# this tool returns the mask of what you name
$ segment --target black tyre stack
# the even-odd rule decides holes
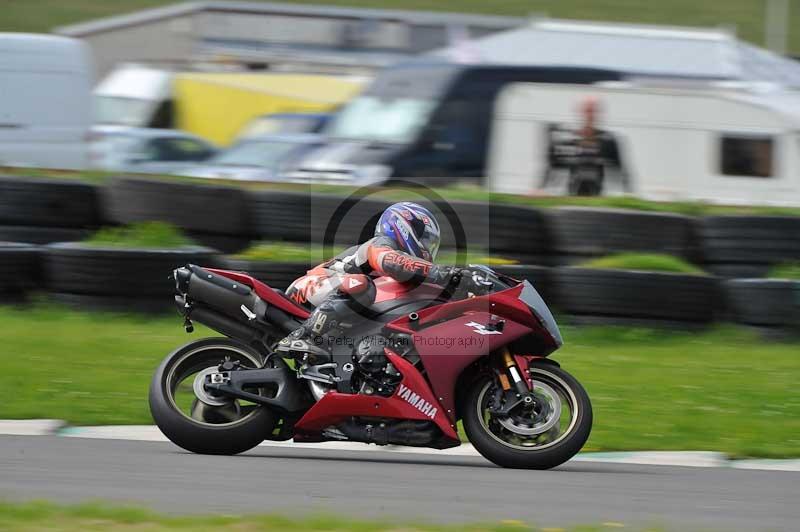
[[[699,236],[702,253],[702,260],[708,270],[720,276],[731,278],[763,277],[773,265],[783,262],[800,260],[800,217],[776,216],[711,216],[699,220]]]
[[[475,202],[456,201],[444,203],[435,203],[430,205],[442,228],[442,248],[456,250],[462,249],[468,252],[481,252],[515,260],[525,264],[547,264],[549,240],[543,216],[539,210],[518,206]]]
[[[310,221],[311,217],[311,200],[308,194],[274,191],[257,191],[248,194],[248,207],[251,214],[253,230],[257,238],[261,240],[269,240],[299,242],[308,242],[311,235]]]
[[[630,252],[661,253],[687,258],[691,256],[693,232],[693,219],[679,214],[636,211],[613,209],[600,209],[576,207],[562,207],[548,210],[546,214],[548,228],[553,241],[552,250],[556,260],[562,264],[572,264],[591,258],[615,253]]]
[[[79,308],[127,311],[137,310],[141,311],[168,310],[173,307],[174,283],[169,277],[175,268],[191,263],[207,266],[218,265],[215,251],[208,248],[194,247],[161,250],[153,249],[104,248],[76,242],[51,244],[43,248],[46,282],[50,292],[56,300]]]
[[[105,214],[108,221],[120,224],[151,221],[163,221],[179,227],[195,240],[203,245],[226,252],[235,252],[248,247],[255,233],[250,222],[247,197],[243,189],[234,187],[130,178],[118,178],[106,187],[104,198]]]
[[[800,333],[800,281],[768,279],[733,279],[724,282],[729,319],[735,322],[753,326],[785,329]]]
[[[551,271],[551,291],[555,305],[561,311],[587,322],[706,323],[713,320],[718,303],[717,281],[714,277],[640,271],[591,269],[572,266],[562,266]],[[693,219],[679,214],[573,207],[551,209],[546,215],[556,261],[567,265],[610,254],[630,252],[669,254],[687,259],[692,256],[693,232]]]
[[[504,265],[500,266],[492,266],[492,268],[498,272],[518,280],[526,280],[530,282],[546,302],[552,302],[553,295],[552,276],[552,270],[548,267],[533,265]]]
[[[20,243],[0,242],[0,303],[11,303],[24,300],[28,292],[34,288],[39,281],[39,252],[36,246]]]
[[[622,270],[606,270],[571,267],[562,267],[553,270],[553,287],[556,305],[560,310],[578,318],[582,321],[605,323],[649,322],[682,323],[707,323],[714,320],[718,297],[717,279],[710,276]]]
[[[99,225],[101,220],[100,212],[99,195],[95,186],[77,181],[51,180],[26,177],[0,177],[0,241],[20,242],[38,244],[45,244],[51,242],[81,240],[88,234],[89,230]]]

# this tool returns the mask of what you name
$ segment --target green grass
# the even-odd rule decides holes
[[[325,253],[326,250],[324,246],[308,244],[300,244],[281,242],[259,242],[235,255],[234,258],[246,260],[270,262],[287,262],[320,263],[341,251],[341,248],[337,248]]]
[[[408,532],[535,532],[555,529],[541,529],[516,520],[506,520],[494,523],[484,523],[449,525],[424,524],[392,520],[368,521],[323,514],[299,517],[287,517],[275,514],[265,515],[217,515],[169,516],[136,507],[124,507],[112,506],[101,503],[88,503],[70,506],[41,501],[21,503],[0,503],[0,530],[11,530],[23,532],[44,530],[58,532],[92,530],[144,530],[156,532],[170,530],[210,531],[312,531],[345,532],[399,531]],[[586,526],[558,530],[565,532],[592,532],[609,531],[620,527],[621,523],[608,523],[604,525]],[[653,528],[625,527],[633,532],[658,532],[663,528]]]
[[[480,264],[490,266],[498,266],[519,264],[519,261],[500,256],[488,255],[485,251],[477,250],[468,250],[460,260],[457,252],[449,250],[442,250],[435,261],[440,264],[463,266],[470,264]]]
[[[195,245],[193,241],[184,235],[178,228],[166,223],[153,221],[137,223],[121,227],[109,227],[100,229],[86,240],[85,244],[101,247],[132,248],[159,249],[172,249]]]
[[[662,254],[634,253],[621,253],[589,260],[579,265],[583,267],[599,269],[616,269],[663,272],[699,275],[705,274],[702,270],[678,257]]]
[[[778,264],[769,271],[768,277],[776,279],[800,280],[800,262],[794,262],[790,263]]]
[[[413,9],[478,13],[497,15],[526,16],[537,13],[557,17],[595,20],[699,26],[725,26],[735,28],[738,35],[757,44],[764,43],[764,0],[708,0],[701,2],[689,0],[672,0],[654,3],[631,0],[497,0],[490,2],[479,0],[463,0],[444,2],[437,0],[287,0],[295,3],[397,9]],[[24,31],[45,32],[54,27],[171,3],[163,0],[71,0],[4,0],[3,16],[0,20],[0,31]],[[790,49],[795,53],[800,52],[800,10],[793,2],[790,15]]]
[[[595,408],[595,425],[586,450],[719,450],[737,456],[800,457],[800,397],[795,389],[800,368],[800,343],[767,341],[742,329],[730,327],[690,333],[614,328],[579,329],[564,327],[565,346],[553,356],[586,386]],[[4,400],[0,402],[0,419],[59,418],[74,424],[152,424],[147,405],[148,382],[163,356],[184,343],[210,334],[200,326],[193,336],[183,333],[180,318],[132,316],[76,312],[43,305],[28,309],[0,307],[0,374],[4,375]]]

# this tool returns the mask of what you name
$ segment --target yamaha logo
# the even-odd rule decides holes
[[[403,384],[400,384],[397,395],[404,400],[416,408],[421,412],[433,420],[437,412],[439,410],[417,394],[411,391],[412,390]]]

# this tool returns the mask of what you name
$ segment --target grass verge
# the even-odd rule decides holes
[[[587,261],[581,264],[582,267],[598,269],[615,269],[648,271],[700,275],[705,274],[701,269],[678,257],[662,254],[630,253],[621,253],[598,258]]]
[[[85,243],[91,245],[101,247],[136,248],[153,249],[173,249],[196,245],[192,240],[187,237],[177,228],[170,224],[156,221],[130,224],[122,227],[108,227],[100,229],[87,239]]]
[[[786,263],[775,266],[770,271],[768,277],[775,279],[800,280],[800,262],[796,262],[792,263]]]
[[[309,244],[304,244],[281,242],[259,242],[233,256],[233,258],[245,260],[269,262],[287,262],[320,263],[328,259],[332,255],[338,254],[343,249],[339,248],[330,250],[326,250],[324,246]]]
[[[731,327],[688,333],[619,328],[564,329],[565,346],[553,356],[585,385],[594,403],[595,426],[585,450],[718,450],[737,456],[800,457],[800,398],[795,389],[800,366],[800,343],[769,341],[745,330]],[[0,307],[0,363],[5,400],[0,401],[0,419],[59,418],[74,424],[151,424],[146,398],[149,380],[162,357],[182,344],[211,334],[200,326],[193,336],[184,334],[179,316],[158,318],[68,311],[48,305],[25,309]]]
[[[450,525],[399,523],[393,520],[381,521],[358,520],[323,514],[296,518],[290,518],[274,514],[264,515],[219,515],[169,516],[134,507],[118,507],[97,503],[64,506],[42,501],[22,503],[0,502],[0,530],[72,532],[87,530],[146,530],[155,532],[169,530],[213,531],[288,531],[367,532],[375,531],[432,532],[511,532],[556,530],[537,528],[516,520],[507,520],[495,523],[485,523]],[[606,525],[586,526],[558,530],[562,532],[601,532],[619,528],[621,523],[607,523]],[[625,528],[632,531],[657,532],[662,528],[637,528]]]

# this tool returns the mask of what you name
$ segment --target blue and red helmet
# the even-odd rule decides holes
[[[412,202],[400,202],[392,205],[384,211],[377,224],[374,236],[382,236],[390,238],[398,245],[398,249],[419,258],[430,261],[434,260],[438,251],[441,238],[440,227],[434,216],[427,208]]]

